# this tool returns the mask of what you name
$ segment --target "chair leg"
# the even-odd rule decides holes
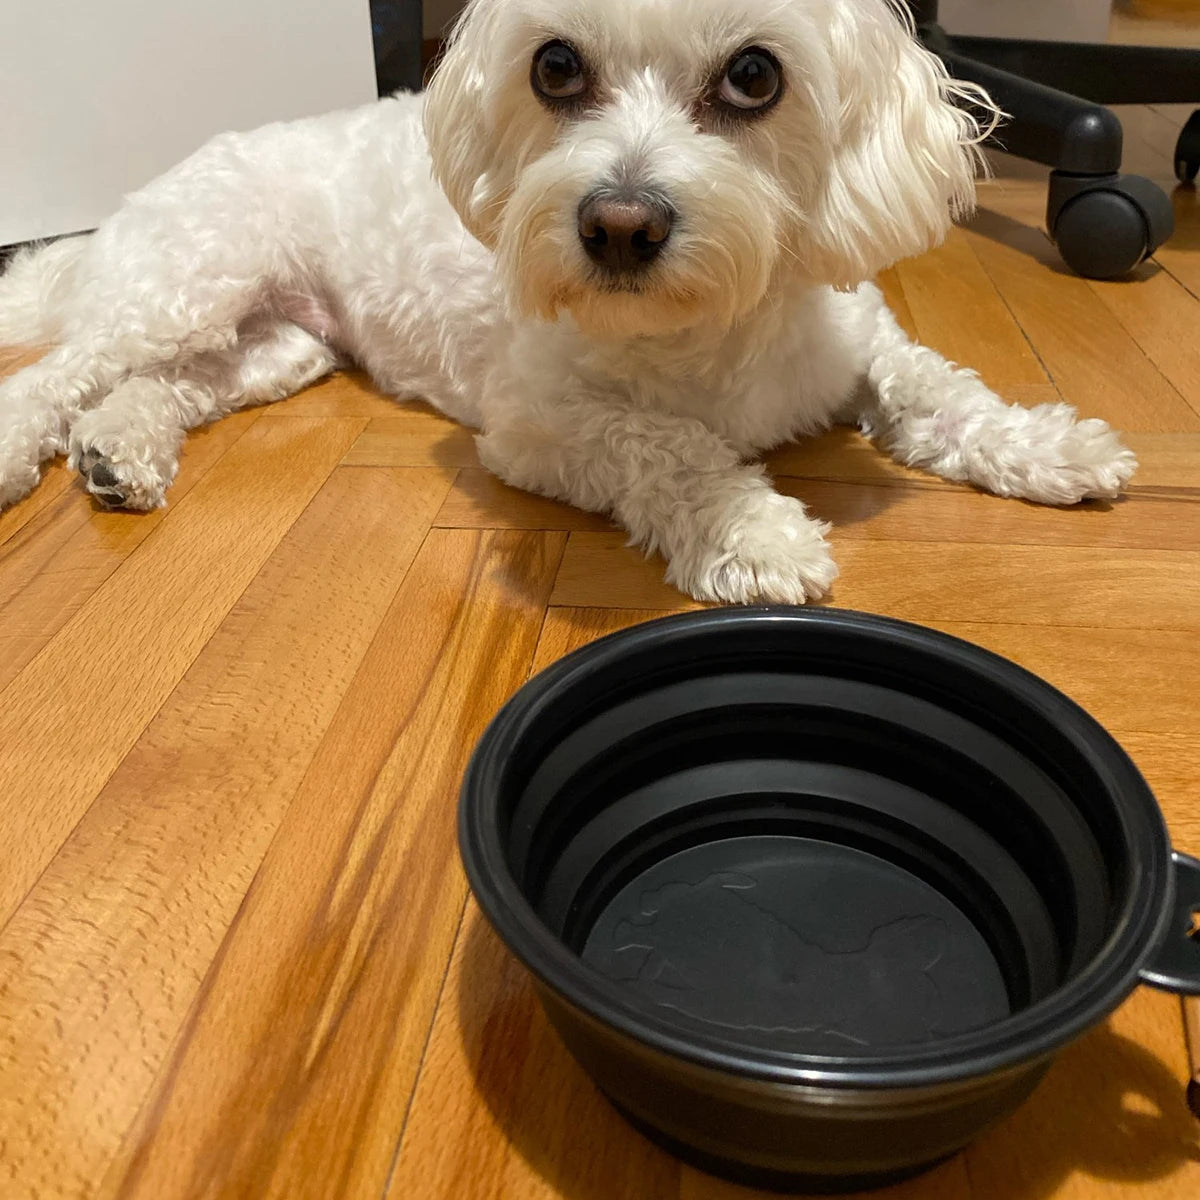
[[[1107,108],[966,57],[954,46],[943,43],[937,50],[953,76],[981,84],[1011,119],[991,139],[998,148],[1051,167],[1046,226],[1066,264],[1085,277],[1108,279],[1126,275],[1170,237],[1174,229],[1173,208],[1164,191],[1149,180],[1120,174],[1123,134],[1119,119]]]
[[[982,37],[950,36],[952,50],[963,57],[1101,104],[1200,103],[1200,49],[1038,41]]]
[[[1001,127],[995,138],[996,145],[1010,153],[1075,174],[1098,175],[1119,172],[1124,134],[1119,120],[1111,111],[1097,104],[964,56],[955,47],[939,51],[952,76],[980,84],[1012,119]]]
[[[422,58],[423,8],[421,0],[369,0],[374,43],[378,94],[386,97],[399,89],[417,91],[422,88]]]

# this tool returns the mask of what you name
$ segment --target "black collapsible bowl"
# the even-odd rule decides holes
[[[1200,994],[1200,944],[1188,936],[1200,904],[1200,862],[1173,853],[1157,802],[1126,754],[1090,716],[1043,681],[982,649],[916,626],[838,610],[719,610],[652,622],[589,645],[532,680],[501,710],[476,749],[462,788],[459,846],[481,910],[534,977],[547,1012],[574,1056],[634,1124],[688,1161],[742,1181],[795,1190],[850,1190],[891,1182],[943,1160],[1021,1103],[1041,1078],[1055,1051],[1107,1016],[1139,983]]]

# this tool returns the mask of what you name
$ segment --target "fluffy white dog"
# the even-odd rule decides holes
[[[473,0],[425,98],[404,95],[352,112],[222,136],[137,194],[91,237],[61,241],[16,259],[0,283],[0,343],[55,341],[57,349],[0,385],[0,506],[34,488],[42,461],[65,450],[100,503],[144,510],[163,505],[186,430],[238,408],[287,397],[348,360],[396,397],[420,396],[477,429],[481,460],[506,482],[614,516],[639,544],[665,555],[670,582],[701,600],[798,602],[824,594],[837,573],[820,523],[772,488],[755,454],[840,421],[856,422],[898,460],[1004,495],[1057,504],[1116,495],[1137,464],[1106,425],[1058,404],[1028,410],[1004,404],[973,375],[907,340],[870,278],[883,267],[935,244],[973,200],[980,125],[955,100],[993,120],[986,96],[951,81],[890,0]]]

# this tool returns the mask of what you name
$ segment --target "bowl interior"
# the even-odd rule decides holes
[[[1088,966],[1113,932],[1131,883],[1127,828],[1095,761],[1053,710],[1070,703],[1033,679],[1026,690],[1012,686],[1016,669],[961,643],[889,623],[841,630],[816,623],[763,620],[629,643],[628,652],[601,654],[567,667],[515,732],[497,794],[496,820],[508,872],[539,920],[590,970],[618,988],[629,1005],[667,1017],[687,1037],[734,1037],[741,1048],[851,1058],[933,1044],[991,1026],[1049,997]]]

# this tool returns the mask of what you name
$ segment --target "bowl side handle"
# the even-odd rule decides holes
[[[1200,860],[1176,851],[1173,855],[1174,881],[1173,921],[1169,932],[1140,974],[1142,982],[1158,989],[1182,995],[1200,996]]]

